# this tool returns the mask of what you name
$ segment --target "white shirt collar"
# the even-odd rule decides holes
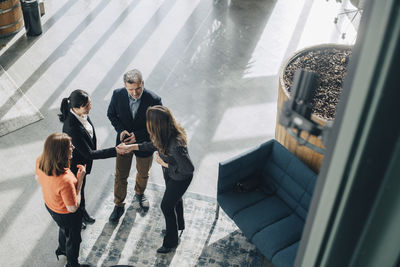
[[[79,115],[74,112],[72,108],[71,107],[70,111],[74,116],[75,114],[75,117],[79,120],[83,120],[87,121],[88,117],[88,116],[87,114],[83,115]]]
[[[81,116],[76,114],[73,110],[74,109],[70,109],[70,111],[78,120],[83,126],[89,134],[92,139],[93,137],[94,131],[93,126],[89,123],[88,119],[88,115],[86,114]]]

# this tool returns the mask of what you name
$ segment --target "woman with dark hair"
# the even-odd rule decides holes
[[[91,172],[93,161],[95,159],[103,159],[117,156],[115,147],[99,150],[97,150],[97,143],[95,129],[88,115],[91,108],[91,101],[87,92],[78,89],[73,91],[68,98],[63,98],[60,109],[61,113],[58,115],[61,122],[63,122],[63,126],[62,131],[68,134],[72,139],[72,143],[75,147],[71,164],[71,170],[75,175],[77,172],[76,164],[86,165],[86,174]],[[96,221],[88,213],[85,207],[85,195],[84,191],[86,179],[86,175],[83,177],[82,192],[81,208],[83,216],[82,225],[82,229],[86,228],[86,224],[92,224]]]
[[[161,204],[161,209],[165,218],[166,226],[166,231],[162,246],[156,251],[159,253],[167,253],[173,250],[177,247],[179,239],[178,234],[178,230],[184,230],[185,226],[184,220],[182,196],[185,193],[193,178],[194,166],[189,156],[187,148],[187,139],[185,131],[181,125],[177,122],[168,108],[157,105],[148,108],[146,114],[146,125],[152,142],[146,142],[139,144],[126,144],[122,143],[117,146],[118,153],[128,153],[134,150],[153,151],[157,150],[156,160],[162,167],[166,188]]]
[[[36,173],[37,179],[41,186],[44,200],[46,208],[59,227],[58,247],[55,252],[58,260],[58,255],[66,255],[67,259],[67,266],[83,266],[78,263],[78,259],[81,240],[81,229],[82,213],[78,210],[81,200],[81,190],[83,179],[85,175],[85,166],[79,165],[75,167],[78,169],[76,177],[70,170],[70,163],[74,147],[69,136],[64,133],[53,133],[45,141],[43,152],[36,161]]]

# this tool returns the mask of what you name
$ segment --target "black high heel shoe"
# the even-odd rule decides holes
[[[66,256],[66,252],[61,250],[60,248],[57,248],[55,252],[57,259],[58,260],[59,260],[59,256],[62,255]]]
[[[169,253],[175,250],[177,246],[177,245],[173,247],[167,247],[161,246],[161,247],[157,249],[157,253],[159,253],[164,254]]]
[[[85,222],[87,224],[93,224],[95,223],[95,219],[89,215],[87,211],[86,210],[85,208],[83,211],[83,215],[82,219],[84,223]]]

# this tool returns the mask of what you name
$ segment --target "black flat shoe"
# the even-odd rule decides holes
[[[113,223],[117,223],[122,215],[123,215],[124,211],[124,207],[121,207],[115,206],[113,211],[109,218],[109,221]]]
[[[81,229],[84,230],[86,229],[87,225],[83,220],[82,222]]]
[[[60,248],[57,248],[55,252],[57,259],[58,260],[59,260],[59,256],[62,255],[66,256],[66,252],[61,250]]]
[[[157,253],[161,253],[164,254],[169,253],[175,250],[176,249],[176,245],[175,247],[168,248],[163,246],[157,249]]]
[[[95,223],[95,219],[89,215],[87,211],[85,210],[83,210],[83,215],[82,220],[87,224],[93,224]]]

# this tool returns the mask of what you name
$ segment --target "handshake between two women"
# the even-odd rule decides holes
[[[122,155],[130,153],[135,150],[138,150],[138,144],[127,144],[123,142],[116,146],[116,149],[117,153]]]

